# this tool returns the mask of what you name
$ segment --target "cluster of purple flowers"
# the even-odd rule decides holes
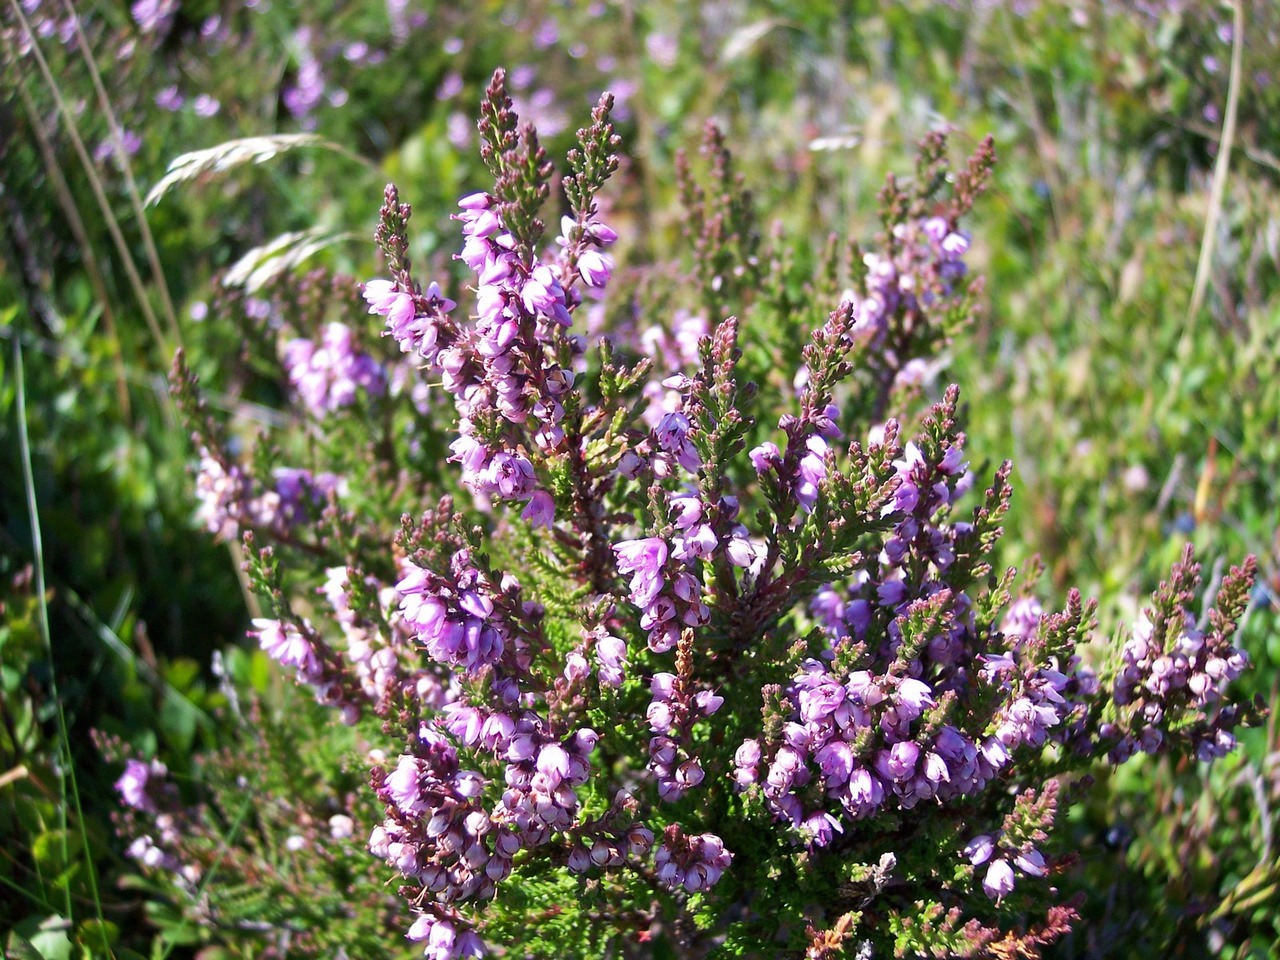
[[[974,480],[963,459],[962,438],[957,438],[928,459],[914,441],[906,443],[902,457],[895,461],[896,485],[892,501],[885,505],[884,514],[900,516],[874,564],[855,578],[847,595],[833,589],[820,590],[811,608],[830,633],[834,644],[849,640],[862,641],[877,614],[886,619],[891,651],[897,640],[896,616],[906,613],[912,601],[933,596],[945,588],[939,577],[955,559],[954,542],[971,529],[967,523],[935,524],[932,518],[965,494]],[[967,627],[959,617],[950,631],[933,638],[928,647],[929,661],[943,666],[957,663],[965,648]],[[927,559],[933,574],[921,581],[908,575],[903,563],[910,557]],[[968,598],[961,595],[952,598],[960,611],[968,606]]]
[[[1121,762],[1138,751],[1155,754],[1165,745],[1168,720],[1193,711],[1209,712],[1220,701],[1226,685],[1240,675],[1248,664],[1247,653],[1231,645],[1224,635],[1197,630],[1194,618],[1183,610],[1184,626],[1170,641],[1163,644],[1151,621],[1144,615],[1133,628],[1132,636],[1123,646],[1121,665],[1114,682],[1113,699],[1117,706],[1127,708],[1131,719],[1125,727],[1113,723],[1105,726],[1102,734],[1120,737],[1111,751],[1112,762]],[[1236,737],[1216,721],[1193,735],[1195,753],[1199,760],[1209,760],[1224,756],[1236,746]]]
[[[126,855],[148,868],[162,870],[173,875],[177,882],[193,890],[202,876],[199,867],[193,864],[184,864],[175,853],[181,838],[180,826],[174,813],[177,797],[176,789],[168,779],[168,768],[158,760],[145,761],[130,758],[114,787],[125,807],[144,815],[149,832],[137,834],[126,849]]]
[[[386,333],[394,338],[402,351],[416,361],[429,365],[434,363],[447,344],[441,342],[442,328],[446,339],[451,328],[446,316],[456,308],[456,302],[444,296],[438,284],[432,281],[425,293],[417,297],[395,281],[375,278],[364,285],[361,295],[369,305],[369,313],[385,317],[387,321]]]
[[[575,873],[585,873],[595,868],[615,868],[623,865],[629,857],[640,862],[650,854],[654,841],[653,832],[643,824],[633,823],[629,828],[619,831],[609,831],[584,825],[576,831],[577,839],[566,860],[566,866]]]
[[[275,619],[259,618],[253,621],[254,630],[248,635],[257,638],[261,649],[282,666],[293,668],[298,682],[313,688],[318,701],[337,709],[343,721],[349,725],[356,723],[371,700],[366,691],[351,682],[340,654],[321,641],[308,622],[294,623]]]
[[[630,597],[633,604],[642,611],[641,627],[647,631],[649,648],[655,652],[667,652],[675,647],[683,629],[707,623],[710,615],[709,609],[701,600],[701,587],[696,577],[670,554],[666,541],[659,537],[623,541],[613,546],[619,574],[630,575]]]
[[[245,526],[251,524],[252,511],[249,506],[252,500],[252,480],[236,465],[213,455],[207,448],[201,448],[195,490],[198,503],[197,518],[207,531],[224,540],[234,540]]]
[[[865,296],[855,301],[852,334],[857,339],[873,340],[886,330],[889,317],[900,311],[911,313],[929,310],[954,292],[956,283],[967,274],[964,258],[970,247],[970,235],[955,229],[944,217],[934,216],[920,221],[898,224],[893,228],[890,255],[867,252],[862,260],[866,269]]]
[[[287,110],[307,128],[314,128],[316,122],[312,112],[323,102],[326,89],[324,72],[320,61],[312,50],[312,28],[302,27],[294,32],[293,46],[297,53],[297,69],[294,81],[285,88],[281,98]]]
[[[946,586],[941,577],[955,560],[958,539],[968,534],[969,524],[936,523],[934,518],[960,496],[972,480],[963,461],[962,436],[955,436],[928,455],[912,441],[894,463],[896,486],[884,514],[898,518],[875,561],[854,577],[847,593],[828,586],[819,592],[810,607],[830,633],[829,659],[850,644],[869,642],[874,628],[884,633],[872,667],[835,675],[826,660],[807,660],[785,694],[792,707],[775,742],[747,741],[737,750],[735,779],[742,789],[758,785],[775,814],[815,846],[826,846],[844,827],[841,818],[864,819],[888,803],[910,809],[923,800],[941,802],[978,793],[1009,763],[1012,751],[1067,737],[1069,717],[1082,712],[1081,701],[1097,691],[1096,679],[1074,659],[1060,671],[1021,650],[1039,623],[1040,610],[1018,608],[1006,620],[1010,633],[1003,642],[975,634],[971,600]],[[951,724],[928,720],[943,693],[963,696],[995,687],[1001,694],[991,733],[978,739]],[[949,610],[918,655],[903,657],[903,623],[931,602]],[[751,452],[765,469],[780,470],[784,459],[775,450]],[[815,476],[827,461],[824,444],[811,465]],[[804,797],[824,797],[839,807],[805,805]],[[915,574],[907,573],[907,562],[917,564]]]
[[[342,495],[345,485],[341,477],[329,472],[314,474],[304,469],[282,467],[273,469],[274,489],[266,491],[251,501],[248,514],[253,525],[288,530],[308,518],[309,513],[333,496]]]
[[[1030,844],[1011,845],[1002,833],[978,835],[966,845],[962,853],[974,867],[987,866],[982,884],[984,892],[991,898],[998,901],[1013,891],[1016,879],[1015,868],[1027,877],[1044,877],[1048,871],[1048,866],[1043,855]]]
[[[817,500],[819,484],[827,477],[827,457],[831,450],[829,442],[839,438],[841,433],[832,420],[839,414],[832,404],[824,411],[823,422],[819,432],[804,438],[803,449],[792,470],[788,470],[785,458],[776,443],[768,440],[749,451],[749,456],[758,475],[790,473],[784,479],[795,500],[805,512],[811,512]],[[788,421],[795,418],[784,417],[779,426],[785,427]]]
[[[853,820],[868,817],[889,802],[908,810],[924,799],[941,801],[976,793],[988,784],[1009,760],[1008,751],[995,736],[977,742],[948,723],[922,741],[919,732],[930,725],[917,722],[937,703],[931,685],[921,680],[860,670],[839,679],[822,661],[810,660],[787,692],[796,712],[786,720],[779,745],[747,739],[735,754],[735,780],[742,789],[758,784],[776,815],[796,828],[813,846],[826,846],[843,827],[839,813]],[[806,809],[801,797],[820,795],[839,805],[836,814],[827,809]]]
[[[550,734],[546,722],[530,710],[512,714],[488,711],[456,700],[444,708],[444,729],[464,747],[487,752],[504,763],[505,788],[493,809],[485,809],[482,795],[487,782],[481,774],[461,767],[456,746],[444,732],[424,722],[417,735],[413,754],[403,754],[392,772],[374,771],[374,786],[387,808],[388,819],[372,831],[370,850],[419,883],[444,903],[493,897],[497,883],[509,876],[516,851],[538,847],[575,828],[580,805],[577,790],[590,776],[590,756],[599,736],[585,727],[563,738]],[[630,852],[646,849],[642,831],[627,835]]]
[[[695,476],[702,464],[701,457],[689,437],[691,426],[689,418],[681,410],[664,413],[652,429],[649,459],[655,474],[660,477],[673,476],[676,466]]]
[[[479,799],[487,780],[478,772],[461,768],[455,747],[440,733],[424,723],[417,736],[414,754],[402,754],[390,774],[375,768],[373,784],[379,798],[386,805],[388,820],[373,829],[368,848],[406,876],[417,881],[444,903],[474,898],[487,899],[493,896],[496,882],[510,873],[510,859],[522,845],[513,830],[493,821]]]
[[[514,828],[525,846],[539,846],[549,841],[553,833],[568,831],[573,825],[580,805],[576,790],[586,782],[590,772],[589,757],[599,737],[595,731],[584,728],[562,741],[549,737],[543,732],[545,725],[535,714],[527,713],[519,718],[504,753],[508,761],[505,778],[507,787],[493,815]]]
[[[727,850],[718,836],[708,833],[697,835],[686,834],[678,825],[673,824],[667,828],[654,856],[654,865],[659,882],[672,889],[682,888],[692,894],[707,890],[716,884],[733,859],[733,854]]]
[[[519,582],[507,575],[501,585],[494,585],[472,564],[469,550],[461,549],[451,557],[449,577],[413,565],[395,587],[401,598],[400,614],[433,659],[449,667],[458,667],[472,674],[502,661],[505,656],[516,658],[522,656],[517,622],[536,618],[539,612],[536,604],[519,602]]]
[[[646,712],[646,719],[654,735],[649,741],[649,769],[655,774],[659,798],[670,803],[679,800],[687,790],[697,786],[706,778],[700,759],[688,755],[682,742],[698,717],[710,717],[723,705],[724,699],[708,689],[692,694],[684,678],[671,673],[658,672],[650,680],[651,700]]]
[[[319,681],[322,675],[320,658],[317,653],[316,646],[296,625],[271,619],[259,618],[252,623],[257,629],[256,635],[262,649],[274,660],[283,666],[295,668],[301,682],[312,684]]]
[[[386,389],[386,372],[371,356],[355,348],[351,329],[345,324],[333,321],[324,328],[319,344],[307,337],[290,340],[283,348],[283,361],[288,378],[305,407],[317,415],[323,415],[353,404],[361,391],[370,396],[380,396]]]
[[[455,918],[444,917],[431,913],[422,913],[406,933],[406,939],[417,942],[425,942],[424,955],[429,960],[462,960],[469,957],[481,957],[485,955],[483,942],[475,931],[467,928]]]
[[[138,810],[153,813],[157,812],[157,793],[165,791],[168,768],[157,759],[146,762],[135,759],[129,759],[120,778],[113,784],[125,806]]]
[[[617,238],[612,230],[595,219],[582,224],[566,218],[559,257],[540,263],[522,250],[505,227],[498,202],[487,193],[476,193],[459,201],[465,243],[459,256],[476,275],[477,318],[473,329],[463,330],[447,316],[457,306],[432,282],[424,294],[414,294],[395,281],[375,280],[365,285],[364,295],[371,312],[386,316],[388,329],[403,351],[438,369],[445,389],[452,395],[460,415],[459,436],[453,443],[451,460],[461,465],[463,481],[475,494],[527,502],[524,518],[533,525],[548,526],[554,521],[554,504],[549,492],[539,488],[532,454],[518,445],[506,445],[482,434],[475,415],[494,412],[511,425],[534,424],[530,439],[543,456],[560,448],[565,443],[563,398],[573,386],[574,374],[560,365],[551,354],[581,299],[572,282],[580,278],[587,287],[602,288],[610,278],[613,261],[601,251]]]
[[[143,34],[166,33],[172,23],[178,8],[178,0],[135,0],[130,9],[132,17]]]
[[[394,587],[381,586],[373,577],[364,577],[365,588],[377,592],[380,612],[389,629],[389,635],[356,613],[351,606],[347,586],[350,571],[344,566],[327,570],[327,579],[321,590],[329,603],[346,642],[346,660],[354,670],[356,679],[365,697],[376,707],[397,691],[408,687],[419,702],[430,709],[438,709],[448,702],[449,691],[438,672],[423,666],[414,667],[418,658],[408,654],[407,649],[416,637],[398,609],[403,598]]]
[[[256,492],[253,479],[238,465],[203,448],[196,480],[197,520],[210,532],[225,540],[234,540],[246,528],[265,528],[278,532],[287,532],[330,498],[342,494],[343,479],[329,472],[317,474],[298,468],[276,468],[273,472],[274,488]]]
[[[1050,741],[1072,745],[1087,751],[1088,745],[1077,740],[1078,726],[1085,710],[1085,701],[1098,692],[1098,681],[1092,669],[1079,663],[1079,658],[1072,657],[1062,670],[1036,664],[1033,660],[1018,656],[1014,653],[984,655],[981,673],[985,680],[1000,686],[1006,697],[996,717],[995,736],[1010,752],[1022,746],[1040,748]]]

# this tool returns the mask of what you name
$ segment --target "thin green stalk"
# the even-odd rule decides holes
[[[49,680],[50,693],[56,707],[57,728],[61,755],[58,765],[58,776],[60,797],[59,815],[63,862],[70,863],[67,841],[67,799],[69,785],[84,858],[86,875],[100,928],[105,922],[94,864],[81,803],[65,713],[59,689],[48,614],[43,547],[27,420],[24,368],[21,339],[14,337],[14,364],[19,443],[32,543],[39,629],[50,667]],[[66,917],[74,920],[70,883],[65,886]]]
[[[56,907],[41,897],[22,886],[11,880],[7,877],[0,875],[0,883],[14,890],[18,893],[26,897],[37,906],[50,915],[56,915],[58,911]]]
[[[5,37],[6,53],[18,74],[16,86],[31,128],[34,132],[51,185],[78,246],[92,287],[103,312],[115,367],[117,396],[126,425],[132,427],[133,423],[122,344],[120,340],[114,312],[95,252],[90,242],[87,230],[50,142],[41,122],[34,102],[26,86],[26,77],[13,53],[10,41]]]
[[[110,140],[115,157],[124,177],[131,205],[136,218],[155,284],[159,291],[166,318],[174,343],[181,347],[182,341],[174,307],[156,245],[145,214],[129,157],[123,146],[123,131],[104,84],[81,25],[80,19],[70,0],[64,0],[64,7],[74,26],[79,50],[88,70],[101,108],[111,132]]]
[[[153,308],[124,238],[117,219],[112,211],[101,180],[75,124],[74,117],[65,100],[39,45],[38,40],[18,0],[9,0],[10,8],[23,27],[44,80],[51,92],[75,150],[83,166],[93,192],[149,328],[157,344],[167,356],[173,351],[166,342]]]
[[[1217,237],[1217,229],[1222,209],[1236,128],[1243,68],[1244,24],[1243,0],[1233,0],[1233,41],[1229,81],[1228,97],[1219,149],[1214,168],[1209,207],[1206,218],[1191,300],[1189,305],[1182,343],[1189,346],[1190,329],[1203,303],[1212,266],[1212,260]]]

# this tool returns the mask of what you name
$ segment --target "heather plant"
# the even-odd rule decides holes
[[[364,799],[335,801],[401,893],[404,934],[434,959],[517,949],[532,955],[1032,955],[1070,931],[1082,902],[1069,892],[1073,853],[1061,838],[1065,811],[1088,800],[1097,773],[1145,755],[1192,763],[1223,758],[1261,710],[1229,692],[1249,662],[1234,640],[1257,571],[1251,558],[1222,578],[1211,607],[1197,620],[1200,571],[1188,547],[1142,613],[1109,643],[1095,639],[1094,606],[1072,590],[1055,611],[1030,574],[1000,567],[997,546],[1012,494],[1011,465],[972,466],[958,386],[930,395],[930,376],[980,303],[963,220],[989,181],[996,156],[989,140],[953,170],[943,135],[925,138],[910,180],[889,179],[880,195],[880,232],[866,249],[834,238],[814,270],[792,257],[785,234],[764,235],[722,135],[709,129],[701,160],[678,158],[686,257],[622,271],[600,195],[620,164],[609,95],[601,99],[558,180],[532,124],[519,122],[500,71],[487,89],[479,129],[492,186],[459,201],[465,283],[447,273],[424,277],[410,260],[409,205],[387,187],[376,234],[386,271],[363,284],[364,311],[342,297],[289,296],[304,317],[274,345],[302,417],[296,429],[242,451],[208,410],[181,356],[172,383],[198,443],[200,519],[218,537],[243,539],[247,573],[264,607],[250,636],[373,748]],[[138,860],[179,889],[198,847],[160,823],[176,802],[162,766],[133,757],[118,782]],[[383,329],[383,353],[369,337],[368,315]],[[186,909],[206,909],[190,889]]]
[[[1091,891],[1076,927],[1055,953],[1065,957],[1141,956],[1163,953],[1173,941],[1187,944],[1189,955],[1260,958],[1275,955],[1277,862],[1272,848],[1276,818],[1275,726],[1269,721],[1261,764],[1239,753],[1213,767],[1211,774],[1194,764],[1163,758],[1145,759],[1100,777],[1086,812],[1069,827],[1081,856],[1082,886]]]
[[[133,876],[130,888],[147,896],[146,915],[166,950],[214,945],[222,956],[329,957],[344,949],[349,955],[408,956],[385,935],[398,913],[398,903],[371,857],[352,857],[351,840],[357,824],[371,818],[374,801],[362,787],[365,776],[358,732],[337,736],[325,727],[322,707],[306,702],[301,692],[274,690],[279,684],[264,684],[266,657],[237,651],[218,664],[236,732],[219,748],[202,755],[188,772],[171,772],[162,761],[146,758],[110,734],[96,737],[105,758],[121,773],[113,786],[121,804],[114,828],[127,842],[125,854],[147,877]]]

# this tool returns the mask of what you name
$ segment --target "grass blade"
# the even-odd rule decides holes
[[[75,768],[64,709],[59,690],[48,615],[43,546],[27,422],[25,378],[21,339],[16,337],[13,341],[16,401],[20,453],[31,533],[39,628],[50,667],[49,680],[50,693],[56,706],[59,753],[58,774],[60,798],[59,811],[64,863],[70,863],[67,847],[68,794],[75,808],[76,824],[80,836],[87,880],[99,923],[105,923],[95,868],[77,786]],[[66,916],[69,921],[74,919],[70,884],[65,889]]]
[[[252,137],[230,140],[212,147],[183,154],[171,161],[165,175],[149,192],[145,200],[145,206],[153,206],[180,184],[208,175],[222,173],[248,164],[259,165],[297,149],[307,147],[322,148],[365,163],[363,159],[345,149],[315,134],[297,133]]]

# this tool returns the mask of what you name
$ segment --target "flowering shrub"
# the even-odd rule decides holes
[[[672,949],[683,955],[1029,955],[1069,931],[1078,907],[1060,881],[1073,858],[1054,841],[1061,805],[1087,792],[1092,768],[1144,753],[1210,759],[1228,753],[1259,708],[1234,701],[1227,686],[1247,665],[1231,638],[1255,575],[1252,559],[1226,575],[1204,620],[1194,617],[1198,570],[1189,548],[1117,653],[1090,645],[1093,607],[1072,590],[1060,611],[1044,610],[1030,579],[998,568],[997,544],[1012,492],[1008,461],[993,470],[972,465],[956,385],[928,404],[922,375],[974,312],[981,283],[970,276],[964,217],[986,185],[995,157],[989,140],[952,172],[941,135],[925,139],[909,186],[888,180],[875,249],[832,250],[815,277],[802,276],[779,236],[766,246],[721,137],[708,131],[705,186],[686,157],[679,165],[691,259],[668,270],[620,272],[597,196],[619,164],[609,95],[602,98],[558,182],[532,126],[518,123],[500,71],[487,89],[479,128],[492,187],[459,201],[465,281],[417,276],[409,259],[409,206],[388,186],[376,236],[387,270],[362,287],[369,314],[381,317],[391,356],[380,362],[352,339],[359,312],[284,347],[286,373],[303,407],[315,469],[279,468],[276,450],[262,443],[251,465],[236,458],[179,358],[173,381],[201,445],[201,520],[224,539],[243,534],[247,573],[269,608],[252,633],[263,650],[377,745],[368,781],[379,815],[356,828],[401,887],[407,934],[431,958],[482,956],[499,947],[558,957]],[[135,818],[157,817],[164,769],[132,761],[117,786]],[[342,421],[357,398],[379,437],[359,451],[344,449]],[[153,869],[176,869],[158,824],[133,854]],[[427,401],[392,386],[405,359],[431,388]],[[557,184],[564,196],[559,235],[548,244],[543,213]]]
[[[383,887],[380,865],[368,857],[351,856],[357,823],[370,817],[373,799],[361,788],[362,770],[344,760],[361,746],[357,731],[339,730],[348,736],[319,735],[322,707],[306,703],[299,694],[286,699],[285,710],[270,709],[259,690],[245,688],[243,673],[253,665],[238,651],[220,663],[231,714],[239,721],[237,736],[195,760],[192,779],[157,762],[132,759],[119,737],[99,733],[95,739],[107,760],[126,759],[123,771],[115,786],[122,808],[114,818],[116,830],[126,841],[124,856],[146,872],[147,915],[169,944],[188,948],[216,942],[228,957],[329,957],[344,949],[351,955],[412,956],[411,950],[384,942],[398,911],[394,892]],[[191,779],[199,780],[203,792],[198,797],[189,790]],[[240,693],[228,682],[238,673]]]

